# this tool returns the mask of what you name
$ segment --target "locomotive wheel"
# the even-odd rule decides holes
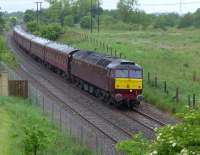
[[[95,97],[99,98],[101,95],[100,90],[99,89],[95,89],[94,94]]]

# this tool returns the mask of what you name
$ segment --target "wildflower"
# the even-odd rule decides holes
[[[172,147],[175,147],[176,145],[176,143],[174,143],[173,142]]]
[[[155,151],[152,152],[148,155],[155,155],[159,153],[155,150]]]

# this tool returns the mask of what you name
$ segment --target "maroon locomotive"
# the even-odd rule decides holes
[[[83,51],[70,47],[71,46],[61,44],[37,37],[33,35],[27,33],[18,26],[14,28],[14,39],[18,45],[37,60],[41,62],[49,68],[58,73],[64,77],[75,83],[82,89],[97,97],[101,98],[105,101],[117,105],[121,105],[125,104],[131,107],[136,104],[139,104],[142,99],[143,81],[143,68],[133,62],[113,57],[108,56],[94,52],[88,51]]]

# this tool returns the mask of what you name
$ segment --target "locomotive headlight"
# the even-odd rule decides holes
[[[131,94],[133,91],[134,90],[130,90]]]

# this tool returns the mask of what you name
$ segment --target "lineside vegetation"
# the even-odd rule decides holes
[[[43,115],[38,108],[34,106],[29,102],[18,98],[10,97],[0,97],[0,123],[1,121],[0,135],[1,139],[0,140],[1,145],[0,146],[0,154],[5,155],[33,154],[36,155],[40,154],[40,155],[44,154],[53,155],[57,154],[60,155],[92,155],[93,153],[85,147],[81,146],[76,143],[74,139],[67,135],[63,135],[52,123],[52,122],[48,120],[48,117]]]

